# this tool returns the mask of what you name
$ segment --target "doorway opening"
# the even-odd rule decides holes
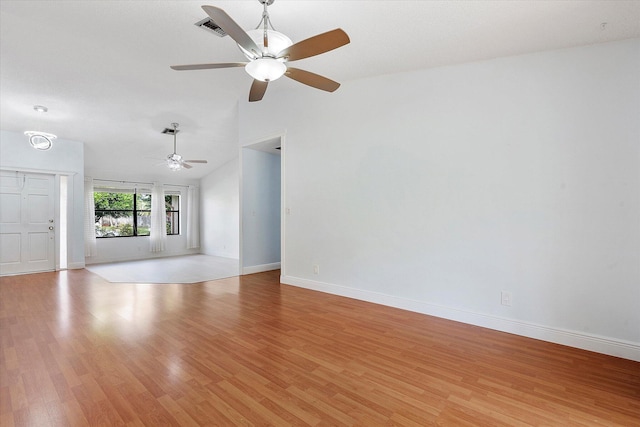
[[[241,153],[240,244],[240,265],[242,274],[248,274],[279,269],[283,268],[282,262],[283,245],[282,232],[283,228],[282,207],[283,194],[282,190],[283,184],[282,176],[284,151],[284,139],[282,134],[243,147]]]

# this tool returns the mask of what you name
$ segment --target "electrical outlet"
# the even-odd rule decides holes
[[[313,265],[313,272],[315,275],[319,274],[319,265]]]
[[[505,291],[501,291],[501,304],[505,306],[511,306],[512,304],[512,296],[511,292]]]

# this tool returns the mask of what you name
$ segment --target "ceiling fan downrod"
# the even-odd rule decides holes
[[[269,14],[267,9],[269,5],[273,4],[274,0],[258,0],[263,6],[263,11],[262,18],[258,25],[257,25],[255,29],[260,29],[261,25],[263,29],[263,44],[266,49],[269,45],[268,42],[268,32],[269,28],[274,31],[276,31],[272,24],[270,20]]]
[[[174,122],[172,125],[174,129],[174,134],[173,132],[174,140],[174,149],[173,153],[174,155],[177,154],[177,145],[176,141],[177,137],[176,136],[179,131],[178,132],[178,128],[179,124]]]

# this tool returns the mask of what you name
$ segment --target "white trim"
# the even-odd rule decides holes
[[[61,200],[60,189],[61,177],[64,174],[54,174],[54,198],[55,196],[54,205],[54,267],[54,271],[61,271],[61,266],[61,234],[60,226],[61,220]]]
[[[239,269],[241,273],[243,270],[244,259],[243,250],[244,252],[243,237],[244,234],[243,229],[243,218],[244,214],[243,209],[244,209],[243,198],[244,173],[243,170],[243,148],[244,147],[240,146],[238,156],[238,213],[239,216],[238,221],[238,235],[239,239],[238,246],[239,250],[238,254],[239,264]]]
[[[286,275],[286,250],[285,252],[286,240],[287,203],[286,192],[286,142],[285,144],[286,137],[286,130],[283,130],[280,136],[281,148],[281,212],[281,254],[280,258],[281,262],[281,274]]]
[[[238,253],[233,252],[229,251],[211,251],[211,253],[206,253],[206,255],[214,256],[218,257],[234,259],[238,261],[239,264],[239,257]],[[201,251],[200,253],[204,254],[205,253]],[[197,248],[200,249],[202,248]]]
[[[130,261],[137,261],[173,257],[178,256],[195,255],[201,253],[198,247],[193,249],[188,249],[177,252],[159,252],[155,253],[149,252],[143,252],[139,255],[120,257],[101,257],[99,261],[95,261],[95,257],[85,257],[85,265],[96,265],[100,264],[121,262]],[[136,236],[139,237],[143,237],[147,238],[150,236]]]
[[[78,174],[77,172],[61,170],[56,170],[38,169],[18,167],[4,166],[0,167],[0,171],[16,172],[25,173],[31,173],[51,175],[62,175],[73,176]]]
[[[281,268],[281,262],[265,264],[260,265],[244,267],[242,269],[242,274],[244,275],[257,273],[269,271],[276,270]]]
[[[284,137],[286,133],[286,129],[281,129],[283,130],[276,131],[271,134],[267,135],[242,143],[240,148],[249,148],[253,145],[259,144],[263,142],[275,139]]]
[[[632,360],[640,362],[640,343],[638,343],[558,328],[491,315],[462,310],[433,304],[422,301],[408,299],[375,292],[358,289],[327,283],[283,275],[280,279],[281,283],[332,294],[384,305],[474,325],[509,333],[600,353]]]
[[[73,263],[68,263],[67,269],[80,269],[85,268],[85,263],[83,262],[75,262]]]

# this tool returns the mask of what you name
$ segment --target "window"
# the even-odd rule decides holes
[[[180,217],[179,213],[180,201],[180,195],[165,195],[165,202],[166,216],[167,220],[166,225],[167,235],[175,235],[179,234]]]
[[[135,190],[120,190],[110,189],[102,191],[99,189],[94,192],[95,208],[95,223],[96,237],[100,238],[117,237],[150,236],[151,194],[147,192],[139,192]],[[178,235],[180,231],[180,209],[180,196],[176,194],[165,195],[166,223],[167,235]]]

